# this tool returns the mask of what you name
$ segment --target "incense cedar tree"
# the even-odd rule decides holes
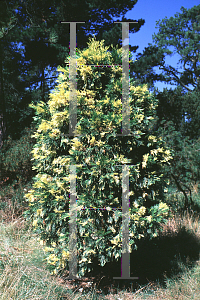
[[[129,195],[130,203],[129,216],[129,252],[137,248],[137,241],[144,237],[152,238],[157,236],[160,225],[166,221],[169,213],[169,208],[165,201],[166,186],[162,174],[162,164],[170,163],[171,157],[170,150],[163,147],[163,141],[153,133],[154,121],[157,101],[145,85],[136,87],[131,79],[129,94],[131,135],[123,136],[115,136],[121,134],[122,118],[122,66],[122,49],[105,47],[103,39],[100,43],[93,38],[89,41],[87,49],[76,51],[77,63],[77,119],[76,136],[69,136],[69,72],[68,63],[65,68],[59,67],[58,83],[55,90],[51,93],[48,103],[41,102],[35,106],[31,104],[36,112],[35,121],[37,125],[34,135],[36,142],[32,151],[34,168],[37,172],[32,189],[25,195],[30,207],[25,214],[26,218],[33,222],[34,231],[38,233],[53,275],[62,270],[68,270],[70,257],[69,244],[69,215],[70,193],[70,165],[76,165],[77,233],[77,253],[78,275],[82,276],[92,270],[92,261],[95,257],[102,267],[109,261],[118,260],[122,255],[122,164],[129,164]],[[100,65],[112,65],[107,68]]]

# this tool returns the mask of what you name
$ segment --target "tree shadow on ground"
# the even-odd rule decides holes
[[[166,233],[156,238],[149,240],[142,239],[137,243],[138,247],[138,250],[134,251],[130,254],[130,277],[138,277],[140,278],[135,280],[113,279],[113,277],[121,277],[121,258],[117,261],[108,263],[103,267],[99,266],[97,260],[93,260],[93,271],[89,273],[86,273],[83,279],[71,281],[71,283],[74,283],[77,291],[80,287],[87,292],[91,287],[87,286],[87,282],[93,282],[92,286],[96,286],[96,291],[101,293],[101,291],[105,294],[112,292],[113,294],[122,289],[133,292],[143,285],[145,285],[151,282],[159,282],[164,288],[165,284],[165,276],[169,278],[175,275],[181,274],[183,271],[179,264],[181,263],[188,267],[192,267],[199,258],[200,246],[200,241],[196,235],[192,231],[188,230],[183,226],[177,233]]]

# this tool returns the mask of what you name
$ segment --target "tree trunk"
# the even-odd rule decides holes
[[[171,174],[171,175],[175,182],[178,188],[178,190],[182,192],[185,198],[184,210],[186,210],[189,206],[189,200],[187,195],[184,189],[182,188],[180,183],[174,174]]]

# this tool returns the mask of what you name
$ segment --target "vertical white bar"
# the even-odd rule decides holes
[[[77,122],[77,90],[76,73],[77,75],[76,66],[76,23],[72,22],[70,22],[70,56],[69,75],[69,87],[70,91],[69,108],[69,136],[74,136],[74,132]]]
[[[77,75],[76,66],[76,24],[79,23],[86,23],[84,22],[68,22],[62,21],[59,23],[69,23],[70,25],[70,52],[69,73],[69,88],[70,92],[69,101],[69,136],[74,136],[75,134],[74,132],[76,127],[77,121],[77,90],[76,73]]]
[[[121,270],[121,277],[113,277],[113,279],[138,279],[138,277],[130,277],[130,262],[129,241],[129,218],[130,220],[129,211],[129,166],[127,165],[123,165],[122,168],[122,249]]]
[[[123,165],[122,168],[122,278],[126,279],[130,277],[130,264],[129,243],[129,168],[127,165]]]
[[[77,222],[76,198],[76,166],[70,165],[70,191],[69,220],[69,255],[70,253],[69,262],[69,275],[67,279],[78,279],[77,272],[77,225],[76,220]],[[69,76],[69,81],[70,85],[69,87],[70,91],[69,104],[69,136],[74,136],[74,132],[77,122],[77,97],[76,66],[76,23],[86,23],[84,22],[60,22],[63,23],[70,23],[70,53]]]
[[[122,134],[118,134],[117,136],[123,136],[130,135],[130,116],[129,93],[129,23],[139,23],[137,22],[113,22],[116,23],[122,23]],[[129,174],[126,172],[129,172],[123,164],[122,173],[122,277],[113,277],[113,279],[138,279],[138,277],[130,277],[130,263],[129,242],[129,200],[128,196],[129,190]]]
[[[124,22],[123,24],[122,22],[122,136],[128,135],[130,132],[130,115],[129,94],[129,24],[128,22]]]
[[[116,23],[122,23],[122,134],[117,134],[117,136],[123,136],[130,135],[130,115],[129,94],[129,24],[132,23],[139,23],[137,22],[113,22]]]
[[[70,253],[69,262],[69,275],[68,279],[77,279],[77,229],[77,225],[76,221],[77,221],[76,200],[76,166],[72,165],[70,167],[70,200],[69,213],[70,217],[69,218],[69,255]]]

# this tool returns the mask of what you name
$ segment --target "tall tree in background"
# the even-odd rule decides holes
[[[148,83],[152,86],[155,81],[161,81],[183,87],[183,90],[187,92],[191,92],[195,89],[199,89],[200,85],[200,5],[199,5],[187,10],[187,9],[181,6],[181,13],[177,13],[174,17],[167,18],[157,21],[157,28],[159,28],[158,33],[153,35],[153,44],[149,44],[142,53],[137,54],[137,61],[132,65],[132,70],[135,74],[135,77],[143,83]],[[177,66],[171,65],[166,63],[166,59],[169,55],[171,57],[175,54],[179,56]],[[159,67],[160,72],[155,71],[154,67]]]
[[[169,55],[178,54],[180,58],[178,62],[179,67],[176,68],[163,62],[160,66],[160,68],[165,75],[165,80],[171,83],[175,83],[176,85],[180,85],[187,91],[192,92],[193,89],[200,89],[200,5],[199,5],[187,10],[183,6],[181,9],[182,13],[175,14],[175,17],[167,18],[157,22],[157,24],[159,27],[159,32],[153,36],[153,40],[157,47],[162,49],[163,55]]]
[[[13,12],[17,7],[15,1],[10,1],[9,6],[7,2],[8,1],[1,1],[0,4],[0,147],[2,146],[3,142],[6,137],[6,126],[7,122],[6,111],[5,97],[4,88],[3,64],[3,62],[5,58],[4,45],[3,41],[10,32],[16,25],[16,18]]]
[[[160,62],[159,68],[162,72],[164,81],[175,85],[180,88],[173,91],[175,92],[170,91],[168,97],[168,103],[173,102],[172,108],[174,104],[178,107],[182,114],[179,113],[179,123],[176,124],[181,128],[183,136],[187,136],[192,139],[200,137],[200,124],[199,120],[200,108],[199,94],[200,90],[200,5],[199,5],[187,10],[183,6],[181,9],[182,13],[177,13],[174,17],[166,18],[156,23],[159,27],[159,32],[153,36],[155,47],[159,49],[158,53],[162,53],[164,58]],[[171,56],[176,53],[179,56],[178,67],[166,64],[165,60],[168,55]],[[174,115],[173,108],[169,114]],[[174,97],[170,97],[172,93]],[[161,101],[160,104],[162,106]]]
[[[192,190],[198,191],[199,187],[200,178],[198,170],[200,165],[200,158],[197,152],[200,146],[200,103],[199,99],[200,93],[200,4],[190,9],[181,8],[181,13],[178,13],[173,17],[157,22],[159,27],[159,31],[153,38],[155,45],[159,49],[158,53],[162,52],[165,58],[174,54],[179,55],[178,65],[174,66],[165,63],[165,60],[161,60],[159,68],[162,72],[165,81],[178,86],[173,90],[165,90],[161,93],[156,93],[159,100],[158,113],[159,120],[162,121],[163,126],[159,126],[160,133],[165,135],[167,143],[171,145],[174,150],[174,159],[169,170],[172,182],[180,192],[184,195],[185,201],[185,208],[189,207],[189,202],[193,203]]]
[[[165,118],[166,120],[175,122],[175,127],[181,129],[182,134],[192,139],[200,136],[200,124],[199,120],[200,110],[199,94],[200,90],[200,4],[190,9],[181,8],[181,13],[177,13],[174,17],[166,18],[157,22],[159,30],[153,37],[154,44],[149,44],[142,53],[138,53],[137,60],[131,66],[131,70],[133,77],[140,83],[148,83],[150,89],[151,87],[160,99],[158,110],[159,119]],[[166,91],[160,93],[156,90],[154,85],[156,81],[160,81],[171,84],[176,86],[174,90]],[[167,57],[170,57],[176,54],[180,57],[177,66],[168,64],[166,62]],[[154,68],[159,67],[160,72]],[[175,117],[175,111],[179,110]]]
[[[144,48],[143,53],[138,53],[136,59],[130,66],[131,77],[135,79],[136,84],[140,85],[141,84],[147,84],[149,89],[153,91],[155,90],[155,86],[154,85],[156,81],[165,81],[165,77],[162,73],[158,74],[158,73],[155,69],[156,66],[157,68],[163,63],[165,56],[161,50],[157,46],[149,44],[149,46]]]
[[[199,99],[200,93],[200,5],[187,10],[183,6],[180,13],[176,13],[174,17],[167,18],[157,21],[158,33],[153,35],[153,44],[149,44],[142,53],[137,54],[137,59],[131,66],[132,75],[140,85],[142,83],[147,83],[149,88],[153,90],[159,102],[157,109],[158,122],[156,129],[165,140],[167,145],[171,147],[174,151],[174,159],[169,168],[166,168],[166,174],[171,180],[172,187],[174,185],[173,194],[175,189],[182,193],[185,199],[185,209],[192,200],[192,190],[194,186],[198,187],[200,179],[199,173],[196,169],[200,166],[200,159],[196,152],[200,147],[200,103]],[[175,89],[164,89],[163,92],[159,92],[154,85],[156,81],[168,83],[175,86]],[[179,59],[177,65],[165,63],[174,55],[178,55]]]

